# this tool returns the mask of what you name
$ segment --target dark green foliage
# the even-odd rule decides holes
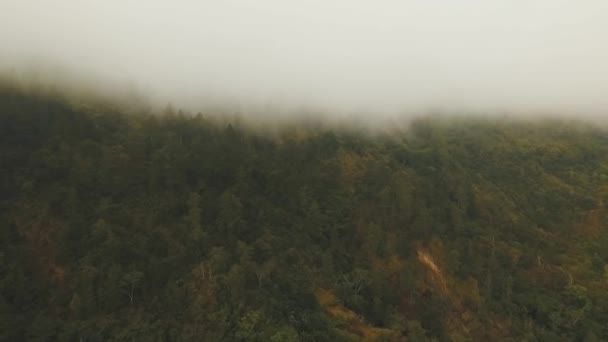
[[[0,341],[217,341],[482,340],[599,340],[608,338],[608,151],[608,132],[582,124],[560,121],[537,122],[421,119],[413,122],[409,130],[388,135],[307,126],[285,127],[274,134],[168,110],[165,115],[125,115],[111,109],[76,109],[65,102],[48,97],[25,95],[17,91],[1,90],[0,105]]]

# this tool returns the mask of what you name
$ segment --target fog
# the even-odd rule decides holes
[[[53,76],[87,77],[105,85],[120,84],[142,92],[158,103],[170,102],[193,109],[213,101],[249,106],[306,106],[341,111],[365,112],[369,115],[422,111],[544,113],[608,116],[608,0],[471,0],[447,1],[431,0],[369,1],[347,0],[201,0],[197,1],[63,0],[2,0],[0,4],[0,67],[21,71],[51,66]]]

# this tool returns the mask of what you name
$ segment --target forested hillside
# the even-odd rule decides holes
[[[600,341],[608,338],[608,131],[591,125],[560,120],[544,121],[422,118],[391,134],[307,124],[286,124],[272,133],[199,115],[175,113],[127,115],[109,106],[74,106],[54,96],[31,95],[5,87],[0,94],[0,340],[5,341],[533,341]]]

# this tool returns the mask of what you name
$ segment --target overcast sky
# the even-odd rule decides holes
[[[437,109],[456,111],[463,109],[521,111],[591,112],[608,116],[608,0],[398,0],[199,0],[195,1],[177,0],[1,0],[0,5],[0,62],[3,67],[25,68],[34,61],[48,61],[76,72],[95,74],[101,79],[110,79],[135,84],[162,99],[190,105],[211,97],[244,103],[265,103],[322,106],[346,110],[366,110],[376,112]]]

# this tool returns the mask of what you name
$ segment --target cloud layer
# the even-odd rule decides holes
[[[363,110],[383,113],[426,110],[590,113],[597,116],[608,115],[608,5],[605,0],[570,1],[562,0],[471,0],[449,1],[430,0],[370,1],[346,0],[225,0],[221,1],[47,0],[5,0],[0,3],[1,67],[26,68],[42,61],[55,63],[75,72],[137,85],[160,101],[171,101],[195,107],[211,99],[249,104],[306,105],[350,111]]]

